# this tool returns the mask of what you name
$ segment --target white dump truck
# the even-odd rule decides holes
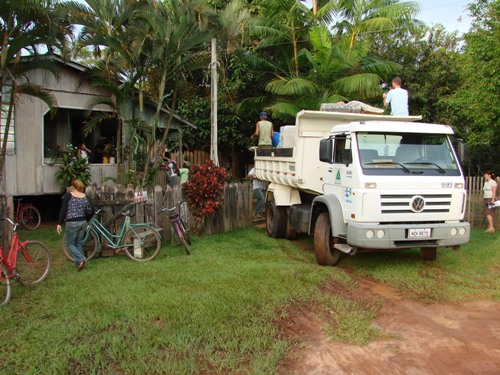
[[[322,265],[336,265],[342,252],[353,255],[358,252],[402,250],[412,248],[421,248],[422,259],[435,260],[437,247],[456,247],[469,241],[470,225],[464,220],[466,201],[464,176],[451,141],[453,130],[450,126],[414,122],[421,117],[311,111],[297,113],[296,125],[281,127],[281,147],[270,149],[256,149],[255,154],[255,165],[257,178],[270,182],[266,197],[266,228],[270,237],[294,239],[297,233],[306,233],[314,236],[314,245],[317,262]]]

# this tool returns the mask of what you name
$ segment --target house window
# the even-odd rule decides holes
[[[44,117],[43,131],[44,139],[44,157],[55,152],[57,155],[57,150],[65,151],[68,144],[78,147],[83,143],[91,150],[90,159],[91,163],[102,163],[109,162],[111,156],[115,156],[116,144],[117,121],[113,119],[106,120],[97,125],[91,133],[86,136],[84,132],[85,121],[89,118],[86,111],[73,109],[58,108],[56,115],[52,119],[49,112]],[[103,148],[104,152],[100,152]]]

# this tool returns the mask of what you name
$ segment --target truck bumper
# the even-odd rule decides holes
[[[456,246],[467,243],[470,237],[470,224],[467,222],[456,222],[458,223],[424,224],[392,224],[382,225],[372,224],[348,223],[347,228],[347,243],[353,247],[377,249],[389,249],[421,247],[447,247]]]

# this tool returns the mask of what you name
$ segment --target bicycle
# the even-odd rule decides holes
[[[137,261],[147,261],[155,259],[159,254],[161,246],[161,238],[159,233],[155,227],[148,223],[144,223],[130,224],[130,218],[136,214],[128,210],[136,203],[131,203],[125,207],[126,211],[120,214],[126,217],[118,234],[113,234],[100,222],[99,217],[101,213],[103,213],[102,209],[96,210],[87,227],[83,248],[84,255],[88,261],[95,256],[102,246],[103,240],[105,245],[114,249],[116,253],[123,250],[130,259]],[[66,246],[64,235],[62,243],[62,250],[67,259],[74,262],[74,258]]]
[[[22,198],[17,198],[17,206],[15,212],[15,218],[16,222],[21,223],[23,227],[29,230],[34,230],[38,228],[41,222],[41,216],[39,210],[31,203],[21,203]]]
[[[164,208],[157,213],[160,214],[166,211],[168,212],[170,220],[175,230],[174,232],[183,246],[187,254],[190,255],[190,251],[189,246],[191,243],[186,227],[180,215],[177,210],[177,206],[172,208]],[[182,202],[179,202],[179,212],[180,210],[180,206]]]
[[[48,249],[46,245],[39,241],[21,241],[17,233],[17,227],[19,224],[8,218],[0,218],[2,220],[6,221],[13,226],[12,237],[10,243],[8,255],[5,254],[2,247],[0,245],[0,262],[1,266],[0,281],[0,306],[4,306],[9,302],[11,294],[11,288],[10,281],[13,279],[23,285],[34,285],[44,280],[48,275],[51,265],[51,257]]]

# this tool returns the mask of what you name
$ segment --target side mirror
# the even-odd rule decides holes
[[[462,164],[466,164],[469,160],[469,152],[467,144],[461,139],[456,139],[454,143],[455,143],[455,147],[458,159]]]
[[[351,164],[352,164],[352,153],[350,149],[347,149],[342,151],[343,155],[342,156],[342,162],[347,166]]]
[[[319,157],[320,161],[325,162],[331,164],[333,163],[333,139],[331,138],[327,138],[329,139],[324,139],[320,140]]]

